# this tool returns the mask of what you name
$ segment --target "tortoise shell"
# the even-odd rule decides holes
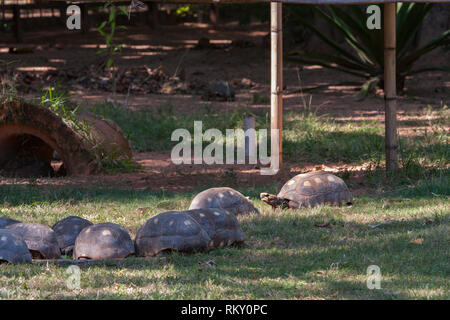
[[[168,211],[159,214],[149,219],[138,231],[136,235],[135,243],[137,254],[141,256],[153,256],[163,251],[172,250],[180,252],[194,252],[207,249],[211,239],[206,231],[201,227],[197,221],[184,212]]]
[[[16,223],[20,223],[20,221],[19,221],[5,217],[0,217],[0,229],[2,229],[8,226]]]
[[[231,188],[227,187],[221,187],[219,188],[212,188],[205,190],[201,192],[192,200],[189,210],[196,209],[205,208],[209,208],[213,209],[217,208],[226,210],[235,215],[255,213],[259,214],[259,212],[253,205],[251,201],[239,192]]]
[[[135,252],[133,243],[129,234],[124,228],[119,225],[112,223],[100,223],[86,227],[81,231],[76,239],[73,251],[73,258],[77,260],[80,259],[122,259],[134,255]]]
[[[80,217],[74,216],[69,216],[55,223],[52,228],[55,232],[57,236],[59,247],[62,254],[71,256],[73,253],[73,248],[77,237],[82,230],[87,227],[93,224],[89,221]]]
[[[5,229],[9,230],[13,235],[23,240],[26,244],[31,254],[34,259],[57,259],[61,258],[60,251],[56,234],[52,229],[45,225],[34,223],[16,223],[6,227]]]
[[[0,263],[4,262],[15,263],[32,263],[32,258],[30,253],[25,242],[20,238],[15,236],[8,230],[0,229]]]
[[[330,173],[323,171],[316,171],[298,175],[286,182],[278,194],[279,198],[289,199],[289,207],[293,208],[306,207],[314,207],[323,204],[339,205],[346,204],[351,204],[353,200],[348,188],[342,179]]]
[[[245,238],[244,234],[235,215],[223,209],[215,209],[204,208],[200,209],[196,209],[184,211],[186,213],[197,221],[200,225],[208,234],[211,239],[208,246],[211,248],[230,246],[234,244],[243,242]]]

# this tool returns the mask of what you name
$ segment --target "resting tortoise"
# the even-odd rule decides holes
[[[255,213],[259,214],[259,212],[253,205],[251,201],[239,192],[231,188],[227,187],[220,187],[218,188],[212,188],[205,190],[201,192],[192,200],[189,210],[203,208],[209,208],[213,209],[217,208],[226,210],[236,215],[245,214]]]
[[[0,229],[2,229],[8,226],[16,223],[20,223],[20,221],[19,221],[5,217],[0,217]]]
[[[76,239],[73,251],[73,258],[77,260],[98,259],[122,259],[134,255],[135,252],[133,243],[129,234],[124,228],[119,225],[112,223],[99,223],[86,227],[81,231]]]
[[[4,262],[13,263],[28,263],[32,262],[32,258],[30,253],[25,242],[21,239],[15,236],[8,230],[0,229],[0,263]]]
[[[80,217],[74,216],[69,216],[55,223],[52,228],[55,232],[57,236],[59,247],[62,254],[71,256],[73,253],[73,248],[77,237],[82,230],[87,227],[93,224],[89,221]]]
[[[245,238],[244,234],[235,215],[223,209],[215,209],[203,208],[201,209],[196,209],[184,211],[186,213],[197,221],[200,225],[208,234],[211,239],[209,243],[210,248],[229,246],[243,242]]]
[[[345,204],[350,205],[353,201],[352,196],[343,180],[333,174],[323,171],[316,171],[297,175],[284,184],[277,196],[267,193],[260,193],[261,200],[275,208],[279,207],[283,208],[290,208],[313,207],[322,204],[340,205]]]
[[[139,256],[153,256],[163,251],[194,252],[203,250],[207,250],[209,244],[211,240],[206,231],[201,227],[197,221],[184,212],[168,211],[159,214],[149,219],[138,231],[136,235],[135,242],[136,251]]]
[[[4,228],[10,231],[15,236],[23,240],[26,244],[34,260],[35,259],[57,259],[61,258],[60,251],[56,234],[52,229],[45,225],[34,223],[15,223]]]

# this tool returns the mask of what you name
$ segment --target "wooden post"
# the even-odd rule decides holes
[[[279,166],[281,169],[282,161],[282,131],[283,99],[282,95],[283,87],[283,75],[282,44],[282,3],[274,2],[270,2],[271,18],[271,130],[278,129],[278,137],[271,134],[271,151],[272,163],[276,163],[275,157],[277,156],[279,160]],[[275,143],[278,144],[278,154],[273,153]]]
[[[385,104],[385,138],[386,160],[386,171],[395,171],[398,167],[398,156],[397,152],[398,146],[396,115],[396,40],[396,3],[385,3],[384,6],[384,82]]]
[[[90,27],[89,23],[89,19],[88,6],[86,3],[82,3],[80,4],[81,14],[81,31],[83,34],[88,33]]]
[[[18,5],[14,5],[13,8],[13,15],[14,27],[13,27],[15,38],[17,43],[22,43],[23,41],[23,32],[21,22],[20,11],[20,6]]]
[[[147,18],[147,24],[153,29],[157,28],[158,24],[159,24],[158,17],[159,12],[158,5],[157,3],[153,2],[146,2],[147,6],[148,9],[146,14]]]
[[[60,21],[62,22],[65,27],[66,25],[67,17],[66,15],[67,5],[64,3],[58,3],[58,8],[60,17]]]
[[[217,4],[212,4],[210,5],[209,14],[209,18],[212,25],[217,26],[219,23],[219,9]]]
[[[256,135],[254,129],[255,131],[256,125],[256,121],[255,117],[251,114],[245,114],[244,117],[244,130],[246,134],[245,137],[245,155],[246,163],[250,163],[252,164],[256,163]]]

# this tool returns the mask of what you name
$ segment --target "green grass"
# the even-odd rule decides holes
[[[240,108],[226,115],[213,113],[207,105],[203,114],[201,109],[197,114],[177,114],[171,105],[162,105],[156,110],[149,110],[133,111],[120,107],[115,107],[109,103],[99,104],[89,108],[89,111],[99,114],[116,122],[130,140],[135,152],[170,150],[179,141],[171,141],[171,136],[173,131],[180,128],[185,128],[193,135],[194,121],[203,121],[203,131],[212,128],[216,128],[225,134],[225,129],[243,128],[243,115],[246,108]]]
[[[384,161],[384,124],[377,121],[347,121],[343,123],[333,120],[331,116],[319,116],[312,112],[287,112],[284,117],[283,146],[284,157],[291,161],[308,161],[313,162],[342,161],[346,163],[357,164],[370,161],[377,167]],[[88,110],[114,120],[121,127],[132,143],[134,150],[138,152],[169,150],[179,141],[170,141],[171,135],[174,130],[180,128],[186,128],[193,134],[194,121],[203,121],[203,129],[216,128],[225,134],[225,129],[243,128],[243,115],[248,109],[240,108],[228,113],[213,113],[209,107],[192,114],[176,114],[170,105],[161,105],[156,112],[154,110],[132,111],[106,103],[96,105]],[[423,117],[433,117],[425,122],[426,129],[417,129],[418,135],[412,138],[400,136],[400,147],[399,152],[400,160],[405,166],[417,165],[421,167],[429,165],[445,168],[450,157],[449,137],[445,127],[449,119],[449,110],[445,105],[438,108],[425,110]],[[256,129],[269,129],[270,124],[268,112],[251,110],[256,118]],[[413,122],[409,125],[421,124]]]
[[[192,255],[169,254],[153,258],[131,258],[119,262],[107,261],[102,265],[81,267],[81,290],[69,290],[66,286],[66,267],[51,265],[0,265],[0,297],[18,299],[101,299],[105,298],[122,299],[276,299],[285,298],[292,299],[314,297],[333,299],[449,299],[450,275],[450,209],[448,199],[448,182],[444,185],[435,185],[433,189],[442,189],[446,194],[434,195],[423,191],[421,183],[408,189],[394,190],[390,195],[356,197],[354,206],[350,208],[325,207],[303,210],[273,211],[256,198],[261,190],[275,191],[275,186],[239,190],[250,196],[262,214],[238,218],[247,237],[246,246],[242,248],[231,247]],[[109,221],[123,225],[133,236],[139,227],[151,216],[167,210],[179,210],[187,208],[195,192],[173,194],[169,193],[98,188],[85,189],[10,185],[0,185],[1,214],[24,221],[51,225],[58,220],[69,215],[78,215],[94,222]],[[381,290],[369,290],[366,286],[366,270],[369,265],[377,265],[382,269]],[[218,266],[214,269],[199,268],[198,263],[213,259]],[[368,226],[383,221],[388,218],[396,221],[373,229]],[[149,215],[137,215],[137,207],[151,207]],[[321,228],[316,225],[330,223],[332,228]],[[423,239],[421,244],[411,241]],[[439,184],[437,180],[429,183]]]
[[[286,113],[285,118],[284,146],[285,158],[300,165],[306,160],[318,164],[340,161],[349,164],[366,164],[362,187],[370,187],[370,194],[355,195],[355,202],[352,208],[322,207],[312,209],[280,211],[273,212],[257,198],[260,191],[276,193],[277,184],[253,188],[237,185],[237,189],[250,197],[262,214],[238,218],[247,237],[246,246],[242,248],[232,247],[191,255],[168,254],[152,258],[129,258],[120,262],[108,261],[96,266],[82,266],[80,290],[68,290],[66,268],[54,265],[0,265],[0,298],[27,299],[188,299],[286,299],[316,298],[339,299],[449,299],[450,251],[450,186],[449,182],[448,109],[444,107],[425,111],[426,120],[417,120],[405,125],[417,126],[424,124],[414,137],[400,137],[400,171],[395,175],[385,175],[383,167],[383,128],[381,123],[368,121],[344,123],[312,113]],[[51,225],[69,215],[78,215],[95,223],[108,221],[122,225],[134,236],[139,227],[150,217],[164,211],[186,209],[196,192],[173,193],[114,189],[95,185],[80,188],[52,185],[38,185],[32,182],[26,185],[0,183],[0,215],[28,222],[36,222]],[[175,142],[169,142],[173,129],[186,128],[192,132],[194,120],[203,120],[203,128],[241,128],[244,108],[228,114],[216,114],[207,106],[204,114],[177,115],[169,105],[150,111],[133,112],[102,103],[90,109],[117,122],[130,138],[136,151],[169,150]],[[370,264],[381,267],[382,278],[380,290],[368,290],[366,269]],[[256,110],[257,128],[268,128],[268,114]],[[353,191],[362,186],[348,177],[349,172],[339,172]],[[199,268],[199,263],[214,259],[217,265],[214,269]],[[151,207],[149,213],[143,216],[136,211],[140,207]],[[395,220],[375,228],[369,227],[387,219]],[[330,228],[317,227],[328,223]]]

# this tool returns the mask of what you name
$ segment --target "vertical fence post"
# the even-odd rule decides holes
[[[16,4],[16,5],[13,6],[13,17],[14,25],[13,29],[14,31],[14,35],[17,43],[22,43],[23,41],[23,32],[22,27],[20,14],[21,10],[20,11],[20,6]]]
[[[245,114],[244,117],[244,130],[246,134],[245,137],[245,155],[246,163],[252,163],[253,165],[253,161],[257,158],[255,153],[256,149],[256,136],[255,131],[256,125],[256,121],[255,117],[251,114]]]
[[[147,11],[146,15],[147,19],[147,24],[153,29],[157,28],[159,23],[158,20],[158,13],[159,15],[158,8],[158,4],[154,2],[145,2],[147,5]]]
[[[385,138],[386,160],[386,171],[395,171],[398,167],[398,142],[396,116],[396,109],[397,105],[396,98],[396,3],[385,3],[384,6],[384,82],[385,104]]]
[[[80,4],[81,14],[81,31],[84,35],[84,33],[88,33],[90,27],[89,23],[89,19],[88,6],[86,3],[82,3]]]
[[[270,2],[271,20],[271,130],[275,129],[278,130],[278,137],[271,134],[271,151],[272,163],[275,163],[274,157],[278,156],[280,169],[282,164],[282,128],[283,102],[282,98],[283,86],[283,71],[282,48],[282,3],[274,2]],[[279,145],[278,154],[273,153],[275,143]]]
[[[217,26],[219,23],[219,8],[217,4],[212,4],[210,5],[209,14],[209,18],[212,25]]]

